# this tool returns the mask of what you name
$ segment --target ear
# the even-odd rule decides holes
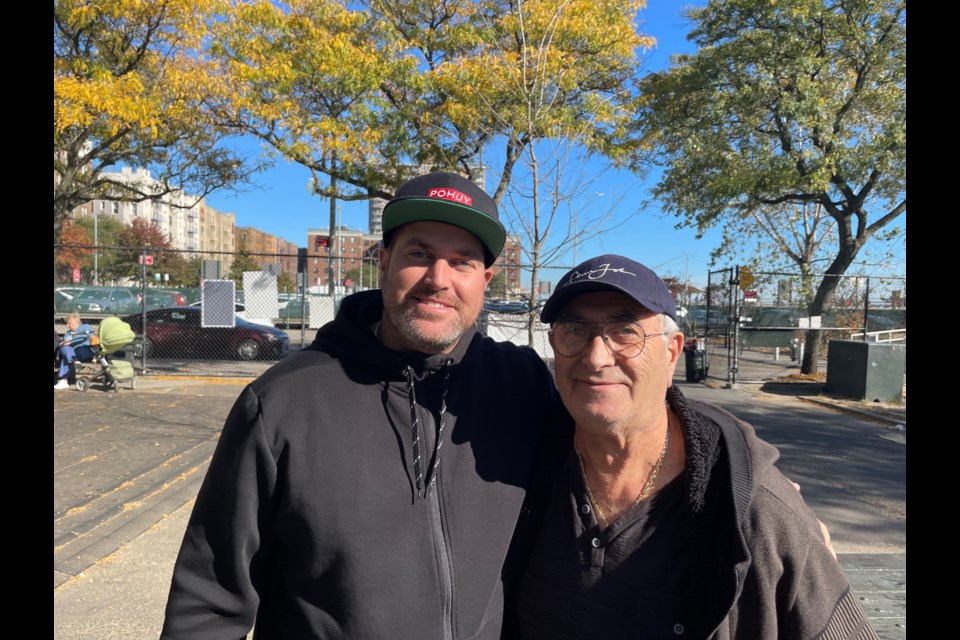
[[[679,331],[668,338],[667,348],[667,352],[669,359],[669,384],[672,384],[672,379],[680,356],[683,351],[683,347],[685,342],[685,337],[683,333]]]
[[[381,276],[385,274],[386,267],[389,261],[389,256],[390,254],[388,249],[384,247],[379,247],[378,254],[379,264],[378,266]]]
[[[491,279],[493,274],[492,267],[491,268],[487,268],[484,273],[484,280],[485,286],[489,283]]]

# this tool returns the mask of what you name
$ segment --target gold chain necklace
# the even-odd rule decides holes
[[[657,462],[653,470],[640,491],[638,496],[630,508],[636,507],[646,496],[647,491],[652,488],[654,482],[662,466],[669,446],[670,438],[670,422],[668,417],[668,423],[664,442]],[[608,527],[608,521],[600,507],[600,503],[593,496],[583,463],[579,449],[575,447],[575,450],[588,498],[597,514],[598,520],[602,525],[604,529]]]

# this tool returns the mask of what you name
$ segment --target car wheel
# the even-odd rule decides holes
[[[258,358],[260,349],[256,341],[247,338],[239,343],[236,348],[236,354],[239,359],[244,360],[253,360]]]

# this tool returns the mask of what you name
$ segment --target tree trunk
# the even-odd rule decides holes
[[[804,351],[801,369],[801,374],[814,374],[818,372],[819,366],[819,351],[822,332],[818,329],[809,329],[805,332],[804,343]],[[826,275],[820,283],[813,299],[806,308],[810,317],[821,316],[826,303],[830,300],[840,280],[839,276],[833,275]]]

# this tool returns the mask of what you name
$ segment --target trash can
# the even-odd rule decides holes
[[[707,374],[707,366],[703,342],[697,339],[690,339],[685,342],[684,348],[686,377],[687,382],[698,382],[704,380]]]

